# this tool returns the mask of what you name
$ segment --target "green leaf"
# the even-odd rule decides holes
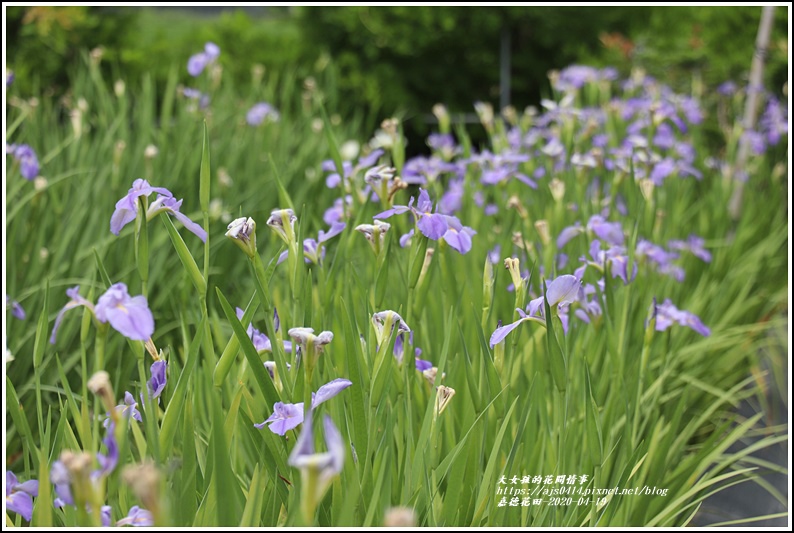
[[[208,128],[206,120],[203,121],[203,131],[202,154],[200,168],[200,201],[201,211],[206,214],[209,210],[211,181],[210,160],[210,152],[209,145]]]
[[[239,342],[236,336],[232,334],[215,368],[213,375],[213,382],[216,387],[221,387],[225,380],[240,348]],[[245,310],[242,322],[246,327],[250,324],[253,317],[259,306],[259,302],[255,293],[251,298]]]
[[[201,295],[206,294],[206,282],[195,261],[169,216],[165,213],[161,213],[161,219],[165,225],[178,256],[184,268],[187,272],[197,291]]]
[[[203,332],[207,319],[206,313],[202,319],[188,350],[185,366],[180,374],[174,393],[165,411],[159,437],[159,448],[162,450],[171,450],[173,440],[186,397],[188,382],[198,361],[200,348],[203,336]]]
[[[33,365],[35,369],[40,369],[42,363],[43,357],[48,340],[48,307],[49,285],[49,280],[47,280],[47,284],[44,296],[44,302],[37,326],[35,337],[33,359]]]

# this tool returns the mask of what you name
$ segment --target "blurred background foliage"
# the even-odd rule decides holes
[[[639,66],[683,93],[707,91],[725,80],[746,81],[761,12],[761,7],[431,7],[296,7],[218,8],[55,7],[7,7],[7,61],[16,76],[14,91],[26,95],[42,88],[56,95],[65,91],[82,51],[103,47],[103,69],[134,84],[145,76],[151,76],[156,87],[164,87],[171,66],[183,64],[210,39],[220,45],[223,73],[247,88],[253,63],[265,66],[267,76],[287,71],[301,79],[321,70],[332,70],[333,92],[340,102],[329,102],[344,118],[359,113],[382,118],[396,114],[406,121],[407,134],[425,135],[431,105],[443,101],[452,112],[471,112],[475,100],[499,103],[500,43],[506,32],[510,40],[511,103],[520,109],[550,95],[547,72],[576,63],[617,67],[622,75]],[[780,93],[788,75],[787,9],[779,8],[776,16],[765,79],[768,90]],[[180,69],[182,84],[192,82],[185,69]]]

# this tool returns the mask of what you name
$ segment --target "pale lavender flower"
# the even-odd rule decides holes
[[[126,517],[116,522],[117,527],[125,526],[144,527],[150,527],[154,525],[154,521],[153,516],[150,511],[143,509],[138,506],[132,506],[130,509]]]
[[[321,264],[325,256],[325,248],[323,244],[332,238],[338,236],[346,228],[346,223],[342,222],[334,222],[328,232],[320,230],[317,239],[309,238],[303,240],[304,259],[305,263],[313,263],[317,265]],[[280,264],[288,258],[288,251],[284,251],[278,258],[277,264]]]
[[[107,454],[97,453],[97,460],[100,465],[100,469],[94,472],[92,477],[96,478],[100,476],[108,476],[114,470],[118,463],[119,457],[119,450],[117,442],[114,435],[115,426],[112,422],[107,425],[107,434],[103,442],[107,450]]]
[[[200,109],[204,109],[209,106],[210,101],[210,97],[198,90],[193,88],[182,88],[182,95],[191,100],[197,101]]]
[[[207,42],[204,47],[204,51],[193,55],[189,59],[187,65],[188,72],[191,76],[196,77],[200,75],[207,66],[215,61],[220,56],[220,50],[218,46],[211,42]]]
[[[265,425],[270,424],[269,428],[273,433],[283,436],[290,430],[295,428],[304,421],[304,403],[288,404],[290,403],[277,402],[273,408],[273,414],[267,419],[261,423],[253,425],[258,429],[263,429]],[[351,386],[352,382],[342,378],[337,378],[319,388],[316,393],[312,393],[312,410],[316,409],[319,405],[329,400],[337,395],[343,390]]]
[[[189,219],[186,215],[180,212],[180,208],[182,204],[183,200],[177,200],[171,196],[164,196],[159,193],[157,198],[149,207],[147,211],[147,220],[162,212],[165,212],[173,216],[183,224],[187,229],[198,237],[205,243],[207,235],[205,230],[198,224]]]
[[[122,417],[131,418],[139,422],[142,422],[142,417],[140,412],[138,409],[138,403],[133,395],[129,391],[125,391],[124,402],[115,407],[115,411]],[[104,421],[103,425],[107,428],[111,426],[112,422],[110,416]]]
[[[692,329],[703,336],[710,336],[711,330],[703,324],[699,317],[690,312],[680,310],[674,305],[670,299],[666,299],[663,304],[656,306],[656,331],[664,331],[675,323],[688,327]]]
[[[717,87],[717,92],[724,96],[730,96],[734,94],[738,89],[738,87],[736,83],[730,80],[724,82]]]
[[[152,187],[145,179],[136,179],[127,194],[116,203],[114,212],[111,218],[110,225],[110,229],[113,234],[118,235],[123,227],[137,217],[138,213],[138,198],[143,197],[147,197],[155,192],[165,197],[173,197],[172,193],[165,188],[157,187]]]
[[[345,206],[350,207],[352,206],[353,199],[351,195],[346,195],[344,199],[340,198],[336,199],[333,206],[329,208],[324,212],[323,221],[330,226],[337,222],[341,221],[346,218],[345,211]]]
[[[472,236],[476,234],[476,231],[469,227],[462,226],[459,220],[455,217],[449,217],[448,222],[448,228],[443,237],[444,241],[453,249],[462,254],[468,253],[472,247]]]
[[[6,153],[11,154],[20,165],[20,172],[23,177],[28,180],[33,180],[38,176],[40,168],[37,156],[34,150],[28,144],[6,144]]]
[[[313,434],[311,424],[304,424],[303,428],[297,442],[288,459],[288,464],[301,470],[302,488],[301,502],[305,512],[304,519],[309,520],[314,511],[334,479],[342,470],[344,464],[345,446],[340,433],[329,416],[325,416],[323,422],[327,452],[315,454]]]
[[[705,240],[697,235],[691,234],[686,241],[678,240],[672,240],[668,242],[668,247],[675,250],[684,250],[688,251],[706,263],[710,263],[712,259],[712,254],[704,248]]]
[[[14,473],[10,471],[6,471],[6,506],[9,511],[12,511],[23,517],[23,519],[29,522],[31,520],[33,511],[33,504],[32,497],[38,497],[38,481],[34,480],[30,480],[23,483],[19,483]]]
[[[584,232],[584,229],[581,224],[577,221],[575,225],[564,228],[561,232],[557,238],[556,243],[558,249],[562,249],[566,244],[576,236]]]
[[[545,326],[546,322],[543,311],[544,307],[544,301],[548,302],[550,308],[556,306],[558,315],[563,321],[564,330],[567,331],[567,315],[565,311],[566,307],[577,300],[581,284],[580,278],[573,275],[561,275],[547,285],[546,296],[541,296],[530,301],[525,310],[517,309],[520,319],[513,323],[498,327],[493,333],[490,339],[490,346],[493,347],[504,340],[507,335],[525,321],[535,321]]]
[[[253,126],[257,126],[268,120],[274,122],[278,122],[280,118],[280,113],[270,104],[265,102],[261,102],[254,105],[246,114],[246,120],[249,125]]]
[[[96,319],[103,323],[109,322],[112,327],[131,340],[148,340],[154,332],[154,320],[145,296],[140,295],[133,297],[129,296],[125,283],[115,283],[99,299],[95,308]]]
[[[50,340],[50,344],[55,344],[56,336],[64,315],[66,311],[81,306],[85,306],[94,313],[94,304],[79,295],[79,285],[66,290],[66,293],[70,300],[61,310],[58,314],[56,318]]]
[[[101,507],[100,515],[101,515],[102,527],[111,527],[112,523],[112,509],[110,505],[105,505]]]
[[[593,215],[588,222],[587,228],[595,234],[600,239],[602,239],[611,244],[621,246],[624,244],[624,236],[622,226],[619,222],[607,222],[602,215]]]
[[[272,352],[272,345],[270,339],[263,333],[259,330],[254,328],[250,323],[247,329],[247,333],[258,353],[267,352]],[[283,343],[284,351],[287,353],[292,353],[292,342],[284,340]],[[236,310],[236,315],[239,321],[243,319],[244,312],[239,306]],[[279,322],[277,313],[275,313],[274,324],[275,331],[279,331]]]
[[[150,398],[159,398],[165,388],[167,381],[166,373],[167,367],[167,362],[164,360],[158,360],[153,363],[150,368],[150,371],[152,375],[151,379],[147,383],[147,388]]]
[[[414,235],[415,231],[416,230],[412,229],[407,233],[405,234],[400,237],[399,242],[400,246],[404,248],[412,243],[411,242],[412,238]]]
[[[54,507],[59,508],[68,505],[75,505],[71,490],[71,477],[67,468],[59,459],[53,463],[50,472],[50,480],[54,488],[56,496],[54,503]]]
[[[397,360],[398,364],[402,365],[405,349],[404,334],[401,333],[396,336],[393,352],[394,355]],[[416,346],[414,350],[415,358],[415,366],[417,371],[423,372],[433,366],[431,362],[420,359],[419,357],[422,353],[422,349]],[[409,333],[409,343],[413,345],[413,331]]]
[[[11,308],[11,312],[14,317],[20,320],[26,320],[26,313],[23,307],[16,300],[12,300],[10,296],[6,295],[6,308]]]

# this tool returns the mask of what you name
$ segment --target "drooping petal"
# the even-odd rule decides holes
[[[32,518],[33,508],[33,502],[31,496],[24,492],[14,492],[6,497],[6,506],[8,510],[16,513],[21,516],[24,520],[29,522]]]
[[[198,224],[192,220],[184,214],[178,211],[169,210],[169,213],[182,223],[185,227],[187,229],[198,237],[203,241],[201,242],[206,242],[207,234],[205,230]]]
[[[270,417],[261,423],[253,425],[258,429],[263,429],[265,425],[270,424],[269,428],[272,432],[281,436],[285,435],[287,431],[293,429],[303,422],[304,416],[303,402],[295,404],[285,404],[282,402],[277,402],[273,408],[274,412]]]
[[[448,227],[448,223],[445,215],[437,214],[427,214],[422,216],[417,223],[418,228],[424,235],[430,239],[435,240],[442,238],[447,231]]]
[[[312,409],[316,408],[317,406],[339,394],[343,390],[351,386],[352,382],[349,380],[341,378],[337,378],[322,386],[318,389],[313,398],[312,405]]]
[[[495,330],[491,336],[490,341],[490,347],[492,348],[498,343],[503,341],[508,334],[516,328],[517,328],[519,324],[528,319],[526,318],[522,318],[517,321],[513,323],[503,326],[499,327]]]
[[[392,216],[402,214],[411,210],[408,206],[397,205],[389,209],[373,216],[374,219],[384,219],[389,218]]]
[[[576,300],[580,285],[580,280],[572,275],[564,275],[558,277],[548,285],[546,297],[550,307],[557,305],[564,305],[572,303]]]

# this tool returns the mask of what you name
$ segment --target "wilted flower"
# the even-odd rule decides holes
[[[437,386],[436,405],[436,414],[439,415],[444,411],[452,397],[453,397],[456,391],[453,388],[441,385]]]
[[[152,515],[156,516],[160,505],[160,493],[161,475],[158,469],[153,463],[147,461],[137,465],[130,465],[125,468],[122,473],[122,478],[126,484],[130,486],[134,495],[147,507],[151,510]]]
[[[270,424],[269,429],[274,433],[283,436],[288,431],[296,427],[304,421],[304,403],[288,404],[290,403],[277,402],[273,407],[273,414],[267,419],[261,423],[253,425],[258,429],[263,429],[265,425]],[[312,393],[312,410],[322,403],[334,397],[346,388],[352,385],[351,381],[341,378],[337,378],[319,388],[316,393]]]
[[[400,527],[409,528],[417,526],[417,517],[415,512],[412,508],[406,507],[393,507],[386,510],[383,526],[388,527]]]
[[[308,365],[321,354],[324,346],[330,343],[334,337],[333,333],[329,331],[324,331],[315,336],[313,328],[301,327],[288,329],[288,335],[292,338],[294,342],[301,346],[301,352],[307,359],[306,361]]]
[[[38,480],[30,480],[23,483],[19,483],[14,473],[10,471],[6,471],[6,506],[8,510],[16,513],[23,517],[23,519],[29,522],[31,520],[33,511],[33,504],[32,497],[38,497]]]

